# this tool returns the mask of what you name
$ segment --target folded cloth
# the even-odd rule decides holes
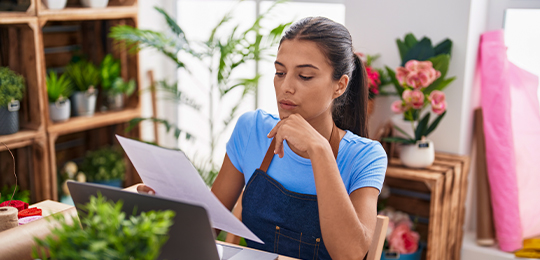
[[[0,207],[7,206],[15,207],[16,208],[20,211],[24,209],[27,209],[29,205],[28,203],[18,200],[7,200],[9,201],[2,202],[0,205]]]
[[[20,218],[18,221],[19,225],[24,225],[29,223],[33,221],[39,220],[39,219],[43,218],[43,217],[39,215],[37,216],[32,216]]]
[[[30,208],[22,210],[18,212],[18,218],[20,219],[25,217],[34,216],[42,216],[42,210],[38,208],[34,207],[32,208]]]

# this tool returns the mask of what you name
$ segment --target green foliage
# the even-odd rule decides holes
[[[116,78],[112,85],[113,86],[109,89],[109,93],[114,94],[125,94],[129,97],[134,92],[136,87],[136,83],[134,79],[129,80],[131,81],[125,82],[122,77],[117,77],[119,78]]]
[[[446,39],[439,43],[434,47],[433,47],[430,39],[424,36],[419,42],[416,38],[411,32],[405,36],[404,40],[398,39],[396,41],[400,53],[401,61],[402,59],[401,66],[405,65],[407,61],[412,60],[424,61],[429,59],[432,57],[437,56],[442,54],[451,55],[452,42],[450,39]]]
[[[46,79],[47,90],[49,101],[53,103],[59,100],[63,100],[69,98],[73,91],[72,88],[72,82],[70,78],[65,74],[58,77],[55,71],[51,71]]]
[[[115,82],[120,76],[121,71],[120,60],[115,60],[111,54],[107,54],[101,62],[99,70],[101,79],[101,86],[104,91],[110,90]]]
[[[124,179],[125,171],[125,165],[123,153],[120,148],[114,147],[107,147],[94,151],[88,151],[81,165],[80,169],[86,176],[88,181],[103,181],[117,179]]]
[[[7,107],[12,100],[16,100],[20,101],[22,100],[26,85],[25,84],[25,80],[22,76],[17,74],[11,70],[7,67],[0,67],[0,107]]]
[[[426,137],[433,132],[447,112],[446,111],[439,115],[438,115],[436,119],[429,123],[430,119],[430,113],[426,113],[423,118],[419,121],[414,133],[415,134],[414,138],[412,137],[400,128],[394,125],[394,128],[406,136],[408,138],[396,137],[391,137],[383,138],[383,141],[388,142],[395,142],[409,144],[414,144],[418,141],[422,140],[423,137]]]
[[[276,5],[285,1],[276,1],[267,12],[261,14],[249,28],[243,31],[239,29],[239,25],[231,25],[232,11],[226,14],[212,30],[206,41],[200,43],[190,43],[181,27],[162,9],[156,8],[163,16],[169,28],[165,33],[139,29],[128,26],[117,26],[112,28],[109,37],[114,38],[117,43],[126,43],[133,52],[143,48],[151,48],[159,51],[175,62],[178,68],[182,68],[189,71],[184,62],[177,58],[187,54],[199,60],[208,69],[210,76],[209,81],[210,89],[203,88],[208,94],[210,105],[208,111],[210,158],[208,162],[209,167],[201,167],[201,174],[205,180],[213,181],[213,176],[218,170],[213,161],[215,147],[221,135],[238,114],[238,109],[245,97],[253,93],[258,85],[260,77],[258,71],[253,78],[237,78],[231,77],[237,69],[248,62],[257,61],[269,57],[271,48],[279,42],[281,34],[292,23],[285,23],[272,28],[265,28],[260,24],[270,13]],[[242,93],[229,111],[220,111],[220,115],[225,113],[226,117],[222,122],[214,113],[221,107],[221,100],[230,99],[230,93],[237,92]],[[160,85],[178,101],[193,107],[198,107],[177,88],[176,83],[174,88],[161,83]],[[154,118],[138,118],[131,122],[136,123],[146,120],[163,123],[168,129],[174,129],[176,138],[183,132],[177,127],[173,127],[166,120]],[[202,52],[197,52],[192,49],[193,44],[197,44],[203,47]],[[225,27],[234,28],[229,31],[225,31]]]
[[[1,196],[0,198],[0,202],[11,200],[13,194],[13,200],[18,200],[23,201],[27,203],[30,203],[30,192],[27,190],[21,190],[19,187],[18,188],[14,195],[15,186],[10,186],[4,185],[0,191]]]
[[[98,69],[94,64],[86,60],[82,59],[74,63],[70,63],[66,68],[66,72],[69,77],[78,91],[86,91],[92,86],[97,89],[97,86],[100,82],[100,73]]]
[[[122,211],[123,203],[120,201],[116,203],[107,200],[99,194],[97,198],[92,196],[89,203],[82,207],[88,213],[81,216],[80,220],[76,217],[72,217],[73,223],[67,224],[63,214],[58,214],[53,217],[62,224],[53,230],[52,234],[43,239],[35,238],[37,246],[33,248],[32,258],[48,259],[46,251],[50,253],[50,259],[77,259],[100,260],[104,259],[125,260],[137,259],[150,260],[158,258],[161,248],[168,239],[169,229],[172,225],[175,214],[172,210],[143,212],[136,216],[127,217]]]

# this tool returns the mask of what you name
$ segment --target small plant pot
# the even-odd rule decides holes
[[[98,91],[96,90],[90,90],[85,92],[78,91],[73,94],[72,99],[72,110],[75,116],[93,116],[95,110]]]
[[[47,7],[48,9],[55,10],[64,9],[66,5],[67,1],[68,0],[43,0],[43,2]]]
[[[122,187],[122,180],[120,179],[114,179],[110,180],[98,181],[93,181],[93,183],[95,183],[109,186],[116,187]]]
[[[0,135],[7,135],[15,133],[19,131],[19,112],[20,106],[19,101],[15,101],[11,103],[6,107],[0,107]]]
[[[109,0],[81,0],[81,3],[83,7],[96,8],[103,8],[107,7]]]
[[[66,99],[61,101],[57,101],[53,103],[49,102],[49,112],[51,120],[55,122],[61,122],[66,120],[70,118],[71,108],[71,103],[69,99]]]
[[[417,141],[416,144],[402,144],[400,152],[400,157],[401,161],[405,166],[413,168],[424,168],[432,165],[434,161],[435,157],[434,146],[433,142],[429,140],[423,141]]]
[[[107,102],[109,110],[120,110],[124,108],[125,101],[124,96],[123,94],[109,94],[108,92],[107,97]]]

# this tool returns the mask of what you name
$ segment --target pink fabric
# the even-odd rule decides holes
[[[512,108],[512,126],[516,159],[517,180],[519,197],[519,205],[523,238],[530,238],[540,235],[540,209],[538,199],[540,199],[540,175],[538,171],[539,167],[540,151],[540,113],[538,97],[538,77],[510,63],[509,68]]]
[[[500,248],[505,251],[514,251],[522,248],[522,227],[520,218],[518,189],[511,114],[511,100],[509,82],[509,63],[506,56],[503,31],[491,31],[483,34],[481,38],[480,49],[481,83],[481,102],[483,110],[488,176],[491,190],[491,197],[496,233]]]

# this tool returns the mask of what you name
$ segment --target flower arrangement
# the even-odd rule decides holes
[[[363,61],[365,67],[368,80],[369,94],[369,99],[373,99],[380,94],[385,94],[381,90],[382,87],[390,83],[388,77],[383,69],[374,68],[371,63],[380,57],[380,55],[370,56],[372,55],[365,55],[359,52],[354,53]]]
[[[415,253],[419,248],[419,243],[420,235],[414,231],[414,223],[410,219],[409,215],[403,212],[397,211],[392,208],[388,207],[378,213],[378,214],[387,216],[389,218],[389,222],[386,237],[385,245],[385,249],[391,252],[396,252],[402,254],[406,254]]]
[[[403,113],[404,119],[411,122],[414,134],[414,138],[395,125],[394,127],[408,138],[397,137],[385,138],[385,141],[398,142],[409,144],[414,144],[418,141],[425,139],[437,126],[446,113],[447,107],[446,98],[442,90],[455,79],[455,77],[445,78],[449,65],[452,42],[448,38],[433,48],[430,39],[425,37],[419,41],[415,38],[413,34],[408,34],[403,41],[397,40],[398,46],[402,60],[402,65],[394,71],[387,66],[386,69],[400,99],[391,104],[392,112],[399,114]],[[421,113],[430,105],[431,111],[438,116],[430,125],[430,117],[431,113]]]

